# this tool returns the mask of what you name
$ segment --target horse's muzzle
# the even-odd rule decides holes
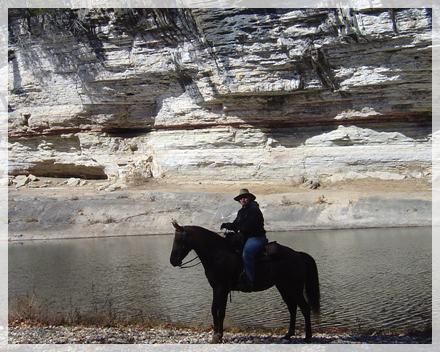
[[[174,257],[171,257],[170,260],[171,265],[175,267],[177,266],[181,266],[182,262],[183,261],[179,259]]]

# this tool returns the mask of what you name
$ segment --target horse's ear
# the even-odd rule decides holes
[[[171,224],[172,222],[172,224],[176,230],[183,230],[183,228],[179,225],[175,219],[172,219]]]

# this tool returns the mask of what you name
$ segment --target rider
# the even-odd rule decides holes
[[[245,238],[245,242],[242,255],[245,272],[247,280],[240,283],[245,287],[239,287],[248,290],[252,290],[254,284],[255,270],[255,258],[258,253],[260,253],[266,243],[267,243],[266,232],[264,228],[264,219],[257,202],[255,202],[256,197],[246,189],[241,189],[238,196],[233,199],[240,203],[242,207],[238,212],[236,219],[231,223],[223,223],[220,228],[242,233]]]

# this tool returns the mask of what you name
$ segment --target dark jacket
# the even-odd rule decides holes
[[[252,200],[248,205],[243,207],[239,210],[236,218],[233,223],[223,224],[227,226],[221,226],[228,229],[241,232],[246,238],[253,237],[265,236],[266,232],[264,228],[264,219],[261,211],[260,211],[258,203]]]

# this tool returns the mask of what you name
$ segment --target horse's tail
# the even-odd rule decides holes
[[[305,289],[306,297],[310,306],[312,311],[318,314],[320,311],[320,290],[318,272],[316,263],[314,259],[309,255],[305,253],[306,263],[306,276]]]

